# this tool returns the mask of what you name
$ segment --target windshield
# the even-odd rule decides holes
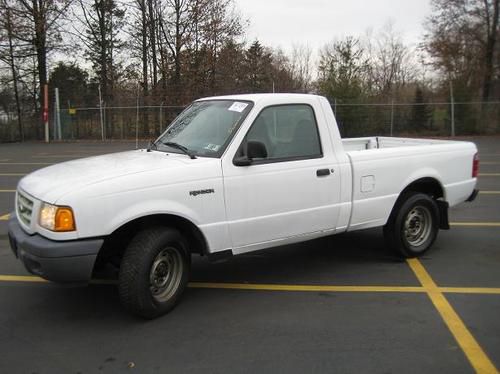
[[[250,102],[227,100],[212,100],[204,101],[194,102],[173,121],[162,135],[155,141],[156,149],[163,151],[180,153],[182,152],[177,148],[170,143],[175,143],[186,148],[190,152],[195,155],[210,157],[220,157],[237,129],[248,113],[252,106]]]

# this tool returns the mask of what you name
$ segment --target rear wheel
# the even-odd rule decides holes
[[[141,231],[131,241],[124,254],[120,268],[118,288],[122,304],[131,312],[145,318],[153,318],[167,313],[176,306],[188,282],[190,266],[190,258],[186,241],[176,229],[162,227],[156,227]]]
[[[416,257],[420,256],[430,249],[436,238],[439,228],[439,212],[437,204],[430,196],[422,193],[411,192],[402,196],[394,208],[388,221],[384,228],[384,236],[389,247],[401,255],[406,258]]]

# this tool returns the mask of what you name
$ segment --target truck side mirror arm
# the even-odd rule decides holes
[[[233,164],[236,166],[249,166],[252,164],[253,160],[245,156],[240,156],[242,157],[238,157],[233,160]]]

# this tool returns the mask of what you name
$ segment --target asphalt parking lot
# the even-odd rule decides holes
[[[98,282],[86,288],[66,287],[43,282],[27,273],[8,248],[6,221],[13,208],[15,187],[21,177],[33,170],[70,159],[135,148],[133,143],[0,144],[0,350],[0,373],[95,373],[99,372],[174,373],[445,373],[498,372],[500,360],[500,137],[473,138],[480,150],[481,160],[479,187],[482,191],[475,202],[461,205],[450,212],[451,230],[441,232],[432,250],[419,260],[401,261],[386,251],[380,229],[340,235],[236,257],[224,263],[211,264],[203,258],[194,258],[190,285],[181,304],[170,314],[152,321],[144,321],[131,316],[121,309],[115,286]]]

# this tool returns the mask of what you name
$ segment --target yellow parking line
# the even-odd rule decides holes
[[[500,294],[500,288],[492,288],[472,287],[438,287],[441,292],[446,293],[451,293],[472,294]]]
[[[495,177],[500,176],[500,173],[479,173],[479,177]]]
[[[0,221],[5,221],[9,219],[10,215],[11,214],[6,214],[1,216],[0,217]]]
[[[500,191],[480,191],[479,194],[486,195],[495,195],[500,194]]]
[[[409,259],[407,261],[417,278],[424,288],[432,302],[444,321],[476,372],[481,373],[498,373],[496,368],[455,311],[418,259]]]
[[[480,164],[483,165],[496,165],[500,164],[500,162],[492,161],[481,161]]]
[[[0,190],[0,193],[9,193],[14,192],[17,190],[13,189],[12,190],[8,189],[10,190]]]
[[[402,292],[415,293],[426,292],[424,288],[419,286],[336,286],[314,285],[297,285],[275,284],[225,283],[195,282],[189,282],[188,287],[193,288],[216,289],[254,290],[277,291],[315,292]],[[0,281],[7,282],[46,282],[41,278],[34,276],[0,275]],[[116,280],[111,280],[95,279],[90,283],[99,284],[116,284]]]
[[[193,288],[220,289],[251,290],[280,291],[311,292],[412,292],[426,292],[424,288],[420,287],[404,286],[338,286],[316,285],[297,285],[275,284],[225,283],[190,282],[188,287]]]
[[[0,176],[22,176],[26,175],[26,173],[0,173]]]
[[[48,281],[36,276],[28,276],[8,275],[0,275],[0,281],[7,282],[28,282],[43,283],[47,283]]]
[[[464,227],[500,227],[500,222],[451,222],[450,224],[451,226]]]
[[[248,290],[263,291],[283,291],[306,292],[363,292],[367,293],[371,292],[390,293],[425,293],[429,291],[423,286],[341,286],[319,285],[301,285],[279,284],[232,283],[208,282],[189,282],[188,288],[211,289]],[[438,291],[444,293],[483,294],[500,294],[500,288],[470,287],[437,287]],[[28,282],[45,283],[48,281],[36,276],[0,275],[0,282]],[[117,280],[109,279],[92,279],[91,284],[101,284],[112,285],[117,284]]]

